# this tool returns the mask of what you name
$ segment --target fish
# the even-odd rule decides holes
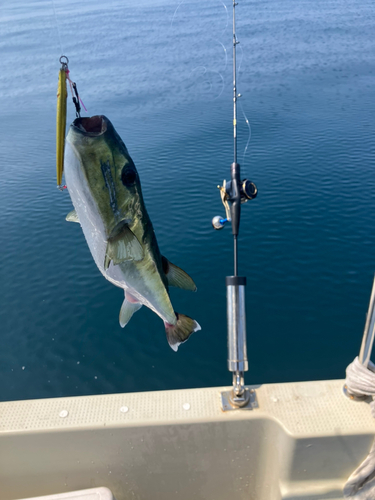
[[[139,175],[124,143],[108,118],[102,115],[78,118],[70,126],[66,140],[64,170],[66,183],[74,208],[65,219],[72,222],[79,222],[93,258],[99,270],[107,280],[124,290],[124,300],[120,310],[119,319],[121,327],[125,327],[135,312],[145,305],[154,312],[163,320],[168,343],[174,351],[195,332],[201,329],[200,325],[193,319],[188,316],[175,312],[170,300],[169,287],[173,286],[196,292],[196,286],[193,280],[187,273],[164,257],[160,252],[154,230],[143,199]]]

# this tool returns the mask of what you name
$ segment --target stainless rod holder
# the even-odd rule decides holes
[[[363,336],[359,357],[359,361],[363,366],[367,367],[370,360],[374,340],[375,332],[375,275],[372,289],[369,306],[366,318],[366,321]]]
[[[227,295],[227,316],[228,338],[228,370],[237,373],[248,371],[248,363],[246,345],[246,324],[245,301],[245,293],[246,277],[230,276],[226,277]],[[239,377],[239,385],[243,385],[243,377]]]
[[[248,370],[248,364],[246,342],[246,323],[245,300],[246,277],[230,276],[226,277],[227,295],[227,316],[228,338],[228,370],[232,372],[233,376],[233,390],[222,393],[222,407],[224,411],[238,409],[251,409],[257,406],[255,391],[247,389],[244,382],[244,372]]]

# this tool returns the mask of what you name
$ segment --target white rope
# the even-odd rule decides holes
[[[345,498],[351,498],[354,500],[375,500],[375,440],[368,456],[356,470],[352,474],[348,479],[344,487],[343,493]],[[375,419],[375,365],[370,361],[367,368],[362,365],[356,357],[352,363],[347,367],[346,374],[346,385],[348,392],[354,396],[360,397],[367,396],[372,397],[372,401],[370,404],[372,415]]]
[[[349,393],[355,396],[369,396],[373,398],[375,397],[375,366],[370,360],[367,368],[360,363],[357,356],[352,363],[347,366],[346,373],[346,385]],[[374,399],[370,404],[372,415],[375,419],[375,404]]]

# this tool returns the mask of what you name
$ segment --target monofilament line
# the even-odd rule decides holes
[[[57,16],[56,11],[55,4],[54,0],[52,0],[54,15],[56,27],[58,35],[60,47],[61,53],[62,56],[64,53],[62,46],[61,38],[58,21],[57,20]]]

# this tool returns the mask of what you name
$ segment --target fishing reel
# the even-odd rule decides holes
[[[228,182],[224,180],[222,186],[217,186],[220,191],[221,199],[225,209],[226,214],[225,218],[216,215],[212,220],[212,225],[215,230],[219,230],[223,228],[226,222],[233,221],[232,225],[239,227],[239,218],[240,204],[246,203],[248,201],[256,198],[258,190],[255,184],[251,181],[249,179],[239,180],[239,165],[236,163],[232,163],[232,180]]]

